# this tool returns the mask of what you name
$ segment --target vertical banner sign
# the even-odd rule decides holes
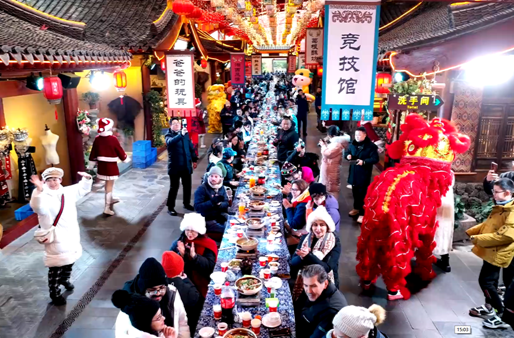
[[[172,116],[191,117],[195,111],[194,99],[195,101],[194,92],[193,61],[193,54],[166,54],[166,69],[167,91],[168,115]]]
[[[321,58],[323,54],[323,28],[307,28],[306,32],[305,47],[305,65],[309,67],[310,66],[315,66],[316,68],[321,63],[317,61]]]
[[[252,55],[252,76],[257,77],[261,76],[262,74],[262,58],[261,54],[255,54],[257,55]]]
[[[323,75],[322,111],[321,120],[330,120],[330,110],[332,110],[332,120],[336,117],[345,120],[361,120],[362,113],[366,121],[372,120],[373,116],[374,93],[378,48],[378,32],[380,9],[380,2],[356,0],[357,5],[348,0],[335,4],[325,5],[325,20],[323,64],[325,69]]]
[[[230,57],[231,75],[231,83],[234,88],[240,88],[244,87],[245,83],[245,57],[244,53],[232,53]]]
[[[250,61],[246,61],[245,64],[245,74],[246,78],[251,78],[252,76],[252,62]]]
[[[295,73],[296,69],[296,56],[294,55],[289,55],[288,58],[288,73]]]
[[[299,64],[298,65],[298,69],[306,68],[305,67],[305,54],[303,53],[298,55]]]

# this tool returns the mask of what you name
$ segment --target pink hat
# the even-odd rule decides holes
[[[301,168],[302,172],[302,179],[306,181],[309,184],[313,182],[315,180],[312,169],[308,167],[305,166]]]
[[[114,124],[113,120],[112,120],[108,118],[102,118],[97,121],[98,125],[98,132],[101,133],[111,130],[113,128]]]

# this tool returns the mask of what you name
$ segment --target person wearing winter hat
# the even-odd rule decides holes
[[[181,296],[176,287],[168,283],[167,277],[162,265],[154,258],[149,258],[144,261],[139,270],[139,272],[133,280],[127,281],[122,288],[128,293],[143,296],[157,302],[160,308],[161,314],[165,317],[164,321],[167,326],[175,328],[177,334],[176,338],[189,338],[191,335],[188,323],[188,319]],[[118,316],[115,323],[116,337],[134,337],[130,334],[136,330],[140,330],[132,325],[130,317],[128,313],[121,311]]]
[[[73,264],[82,256],[82,248],[80,242],[80,231],[77,216],[76,201],[91,191],[92,183],[91,176],[83,171],[78,173],[83,179],[77,184],[65,187],[61,184],[64,173],[62,169],[53,167],[44,170],[41,181],[37,175],[32,176],[30,181],[37,188],[32,191],[30,205],[38,217],[39,225],[34,235],[37,241],[45,246],[44,263],[49,269],[48,274],[48,282],[50,297],[54,305],[66,305],[66,300],[61,294],[60,285],[64,286],[66,290],[73,290],[74,286],[70,281]]]
[[[167,201],[168,213],[173,216],[179,215],[175,210],[175,204],[181,179],[183,190],[183,205],[186,210],[192,211],[195,209],[191,205],[192,175],[193,171],[197,166],[198,157],[190,138],[188,134],[187,128],[183,128],[180,120],[176,117],[170,118],[170,128],[168,132],[165,136],[166,145],[168,152],[168,173],[170,180],[170,188]]]
[[[387,338],[387,336],[378,330],[376,326],[377,326],[384,322],[386,315],[385,309],[378,305],[374,304],[368,308],[350,305],[343,308],[337,313],[332,322],[333,324],[333,330],[331,330],[327,333],[326,338],[338,338],[342,337],[347,338]]]
[[[300,295],[293,294],[293,303],[296,321],[296,328],[297,332],[302,332],[301,337],[318,338],[322,338],[326,337],[327,332],[333,328],[332,320],[337,313],[343,308],[347,306],[347,302],[343,294],[331,283],[325,270],[321,265],[314,264],[305,267],[302,271],[303,286]]]
[[[201,214],[205,218],[207,231],[208,235],[216,240],[221,239],[225,229],[225,223],[227,219],[226,215],[229,207],[228,198],[225,188],[223,186],[223,178],[221,168],[213,165],[207,174],[207,180],[196,189],[194,196],[194,203],[195,211]],[[213,233],[218,234],[218,238],[214,238],[212,235]]]
[[[206,235],[206,227],[205,218],[201,215],[197,213],[185,214],[180,226],[180,230],[183,231],[179,238],[172,244],[170,250],[179,254],[184,260],[185,265],[184,270],[186,274],[190,277],[193,283],[197,288],[202,296],[205,298],[210,280],[210,275],[213,271],[216,262],[218,251],[216,242]]]
[[[235,180],[236,175],[235,175],[232,162],[233,162],[234,158],[237,154],[231,147],[223,149],[223,159],[216,164],[222,171],[223,177],[224,177],[223,181],[223,185],[228,186],[234,190],[238,187],[230,183]]]
[[[327,192],[326,186],[321,183],[312,183],[309,188],[309,192],[312,199],[307,205],[306,215],[308,219],[308,217],[313,210],[319,206],[324,206],[334,222],[336,230],[335,229],[336,235],[339,231],[340,220],[339,205],[337,199]]]
[[[184,261],[182,257],[173,251],[165,251],[162,256],[162,265],[168,278],[168,284],[175,286],[179,293],[184,305],[188,320],[191,336],[193,337],[203,305],[203,299],[196,287],[184,272]]]
[[[97,173],[98,178],[105,181],[105,204],[103,213],[108,216],[114,215],[113,204],[120,202],[119,199],[113,198],[113,192],[114,182],[119,176],[119,171],[117,163],[118,159],[124,162],[129,162],[130,159],[121,146],[117,138],[113,134],[112,130],[114,126],[113,120],[106,118],[97,119],[98,127],[98,137],[95,138],[89,157],[89,169],[93,169],[96,164],[98,166]]]
[[[154,337],[165,338],[177,338],[175,328],[165,325],[165,316],[162,315],[159,303],[146,297],[135,294],[131,294],[124,290],[116,290],[112,296],[111,300],[114,306],[118,308],[129,317],[131,326],[127,331],[126,337],[137,338],[150,338]]]
[[[334,234],[335,228],[335,224],[332,218],[324,206],[319,206],[308,216],[306,228],[307,234],[302,236],[295,252],[291,259],[290,264],[293,278],[303,267],[313,264],[318,264],[324,267],[329,276],[330,281],[338,288],[338,264],[341,252],[341,244],[338,236]],[[302,288],[300,276],[297,280],[297,287]]]

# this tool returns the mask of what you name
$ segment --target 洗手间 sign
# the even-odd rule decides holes
[[[428,94],[424,95],[411,95],[389,94],[388,97],[388,109],[393,110],[417,110],[432,111],[436,111],[445,103],[440,96],[436,95],[432,95]]]

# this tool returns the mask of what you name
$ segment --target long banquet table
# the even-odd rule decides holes
[[[278,255],[280,265],[276,276],[284,276],[282,287],[276,290],[275,297],[279,299],[278,313],[280,313],[282,322],[278,329],[287,328],[291,329],[291,338],[296,337],[294,312],[291,293],[289,288],[287,276],[289,276],[290,271],[288,262],[290,258],[286,240],[283,236],[271,246],[267,245],[266,235],[270,230],[269,222],[266,223],[264,237],[258,237],[259,241],[258,247],[259,257],[274,254]],[[230,219],[238,218],[238,205],[241,196],[249,191],[248,183],[244,183],[242,177],[239,186],[234,195],[231,211],[235,212],[236,216],[229,216],[218,255],[214,271],[221,271],[221,262],[228,262],[236,257],[237,248],[230,241],[232,234],[229,233],[230,225]],[[220,304],[220,297],[214,294],[213,285],[211,281],[201,315],[196,330],[195,337],[200,337],[198,331],[204,327],[212,327],[217,331],[217,324],[222,321],[214,319],[213,310],[213,305]],[[281,202],[282,194],[277,185],[281,184],[280,168],[276,164],[268,167],[265,186],[268,191],[277,192],[276,196],[265,201],[270,202],[275,200]],[[265,304],[265,300],[269,295],[264,285],[261,291],[261,303],[257,306],[242,307],[236,304],[234,314],[247,311],[251,313],[253,318],[257,315],[263,316],[269,312]],[[257,144],[252,141],[247,152],[247,157],[253,157],[257,151]],[[253,263],[252,275],[258,277],[261,269],[257,258]],[[277,208],[280,219],[277,223],[281,228],[281,233],[284,234],[284,222],[281,208]],[[259,337],[266,338],[270,337],[268,329],[262,324]],[[231,328],[238,328],[242,327],[241,323],[235,322]],[[247,175],[257,175],[247,168]],[[241,272],[236,273],[237,278],[243,277]],[[234,286],[235,282],[230,282],[230,286]]]

